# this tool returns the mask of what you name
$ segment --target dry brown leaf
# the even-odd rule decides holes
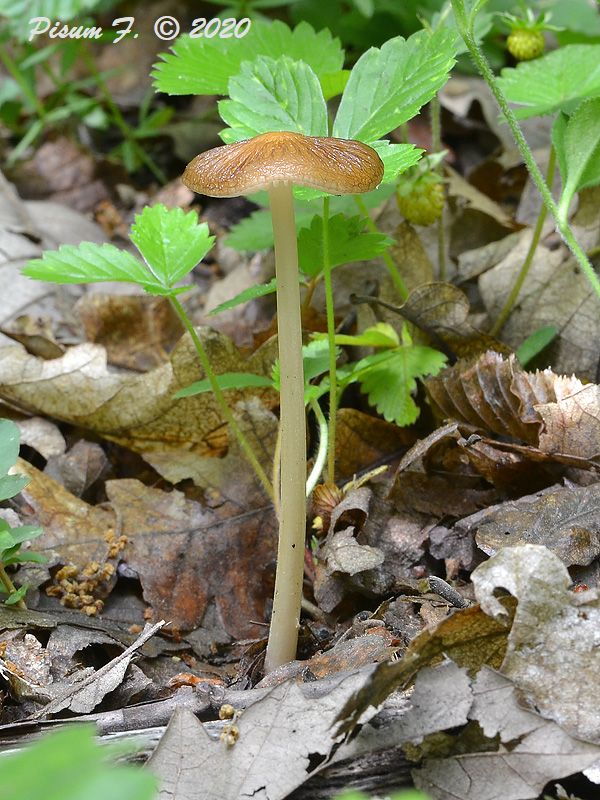
[[[175,400],[174,393],[202,377],[191,339],[186,334],[173,351],[169,362],[143,375],[125,375],[107,370],[106,352],[102,346],[86,344],[70,348],[62,358],[46,362],[29,355],[20,347],[0,348],[0,397],[26,409],[90,429],[137,452],[162,451],[183,449],[202,454],[221,452],[227,447],[226,430],[211,392]],[[245,360],[229,339],[209,329],[202,329],[201,335],[215,372],[253,372],[268,376],[275,358],[275,342],[269,342]],[[276,394],[269,389],[230,391],[227,397],[232,405],[250,395],[259,397],[269,404],[276,403]]]
[[[182,324],[166,298],[143,295],[113,295],[96,292],[89,292],[77,302],[75,309],[82,321],[87,341],[102,345],[106,348],[108,362],[142,372],[152,369],[168,361],[168,355],[183,333]]]
[[[449,196],[457,198],[465,204],[467,208],[473,209],[479,211],[492,218],[502,226],[506,228],[515,228],[514,221],[501,206],[462,177],[457,172],[447,165],[445,165],[445,170],[447,178],[447,190]]]
[[[409,291],[424,283],[428,283],[434,280],[434,273],[433,266],[424,248],[419,235],[413,226],[404,219],[393,233],[394,242],[389,251],[400,273],[405,284]]]
[[[145,598],[159,615],[171,621],[179,629],[190,630],[200,627],[209,608],[216,608],[215,629],[236,638],[246,638],[259,635],[265,631],[259,624],[265,619],[266,605],[272,594],[277,537],[277,524],[273,508],[253,472],[233,444],[226,458],[201,458],[187,453],[188,459],[180,463],[168,454],[152,454],[146,458],[175,482],[189,476],[205,489],[206,507],[186,498],[180,491],[167,492],[147,487],[136,480],[107,481],[107,493],[119,520],[122,532],[130,540],[127,562],[139,575]],[[239,421],[252,442],[261,441],[264,463],[270,459],[277,431],[277,420],[256,401],[248,405],[246,416]]]

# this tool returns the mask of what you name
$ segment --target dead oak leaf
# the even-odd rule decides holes
[[[31,356],[21,347],[0,348],[0,397],[23,408],[93,430],[102,436],[138,452],[184,449],[203,454],[222,452],[227,446],[225,426],[211,392],[180,399],[174,399],[175,392],[203,377],[191,339],[186,334],[173,350],[169,362],[141,375],[116,373],[107,368],[105,349],[97,345],[85,344],[71,348],[60,358],[47,361]],[[244,358],[228,338],[210,329],[202,329],[201,337],[215,372],[252,372],[268,376],[276,356],[273,342],[267,342],[248,359]],[[233,404],[250,396],[258,396],[268,403],[275,403],[275,393],[269,389],[230,391],[228,400]]]

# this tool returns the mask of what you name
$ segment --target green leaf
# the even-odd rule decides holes
[[[201,38],[192,39],[188,36],[182,36],[172,48],[172,54],[162,53],[160,57],[164,63],[155,64],[153,74],[156,90],[172,94],[209,94],[228,95],[228,81],[238,73],[244,61],[251,61],[260,56],[267,56],[273,59],[285,56],[298,61],[304,61],[318,77],[337,72],[343,67],[344,55],[338,39],[333,39],[328,29],[316,33],[307,22],[301,22],[293,31],[285,24],[277,20],[269,22],[253,21],[251,29],[247,35],[239,39]]]
[[[381,233],[364,232],[365,222],[360,216],[348,217],[342,214],[338,214],[329,218],[329,260],[332,268],[342,264],[374,258],[382,253],[393,243],[392,239]],[[323,216],[315,215],[309,227],[301,230],[298,237],[298,255],[300,271],[314,278],[323,271]]]
[[[406,40],[400,37],[389,40],[380,49],[371,48],[357,61],[343,94],[333,127],[333,136],[356,139],[369,143],[379,139],[390,131],[412,118],[424,104],[428,102],[445,83],[454,61],[455,49],[455,37],[452,32],[441,29],[431,34],[426,31],[419,31]]]
[[[270,211],[266,209],[254,212],[248,217],[233,227],[223,242],[228,246],[243,251],[256,251],[273,247],[273,239],[271,217]],[[298,231],[309,226],[315,214],[316,207],[314,201],[296,200],[295,205],[296,226]],[[382,185],[372,192],[361,196],[368,209],[375,208],[383,202],[394,193],[395,187],[388,184]],[[331,214],[341,213],[350,214],[358,210],[353,195],[332,196],[330,204]]]
[[[0,478],[0,502],[15,496],[17,494],[29,483],[29,479],[23,475],[9,475]]]
[[[208,316],[212,316],[235,307],[256,298],[269,295],[277,291],[276,278],[272,278],[270,281],[264,284],[260,284],[247,288],[229,300],[224,302],[209,312]]]
[[[291,131],[313,136],[327,136],[327,108],[318,78],[312,69],[306,63],[283,56],[276,60],[266,57],[260,57],[251,62],[244,62],[239,73],[229,81],[229,99],[220,101],[218,105],[221,118],[231,127],[221,132],[221,138],[227,143],[238,141],[271,131]]]
[[[63,245],[56,251],[45,251],[41,259],[31,260],[23,269],[23,274],[36,279],[59,284],[102,282],[106,281],[129,282],[136,283],[151,293],[164,294],[165,290],[159,279],[151,275],[146,266],[129,253],[110,244],[100,245],[84,241],[80,246]]]
[[[304,394],[305,404],[309,403],[311,399],[317,399],[326,390],[327,386],[322,383],[319,387],[311,386],[310,381],[329,371],[329,352],[327,338],[318,336],[302,348],[304,379],[305,389]],[[272,385],[278,391],[280,391],[280,366],[277,359],[273,366],[272,373]]]
[[[24,598],[27,592],[28,586],[23,584],[18,590],[11,592],[4,602],[6,606],[7,605],[13,605],[17,603]]]
[[[0,476],[6,476],[8,471],[15,463],[18,457],[19,453],[20,432],[18,427],[13,421],[6,419],[0,419]]]
[[[564,223],[567,218],[569,207],[575,193],[583,189],[600,183],[600,97],[583,102],[569,118],[559,117],[553,133],[553,144],[557,152],[563,185],[562,194],[559,203],[559,217]]]
[[[424,150],[411,144],[393,144],[387,140],[379,140],[374,142],[369,143],[372,148],[376,150],[384,164],[384,175],[382,181],[383,184],[395,182],[398,176],[405,171],[416,164],[420,159]]]
[[[517,358],[522,366],[525,366],[536,356],[555,339],[558,333],[558,329],[553,326],[546,326],[540,328],[527,337],[517,349],[516,354]]]
[[[164,205],[159,204],[145,209],[136,217],[129,236],[140,252],[152,272],[164,287],[171,287],[191,271],[204,257],[214,244],[215,237],[210,235],[207,223],[199,224],[196,212],[192,211],[186,213],[180,208],[167,209]]]
[[[344,69],[329,73],[326,73],[320,76],[320,83],[325,100],[327,101],[343,93],[352,71]]]
[[[272,382],[270,378],[252,373],[224,373],[216,376],[217,383],[222,390],[241,389],[251,387],[272,387]],[[178,391],[174,396],[176,398],[182,398],[211,391],[211,385],[207,378],[192,384]]]
[[[369,356],[353,365],[346,383],[356,380],[360,383],[361,388],[368,396],[368,400],[387,421],[403,426],[411,424],[418,418],[419,410],[411,396],[416,388],[416,379],[429,375],[435,375],[446,364],[446,356],[438,351],[424,346],[402,345],[402,346]]]
[[[366,328],[361,334],[353,335],[336,334],[335,338],[336,344],[361,347],[377,347],[390,348],[400,346],[400,341],[398,335],[394,328],[389,323],[377,323],[376,325]]]
[[[115,758],[118,751],[116,747],[98,745],[94,740],[95,730],[93,725],[82,725],[76,724],[67,726],[43,737],[26,748],[7,755],[0,760],[0,785],[5,790],[10,786],[7,800],[24,800],[28,798],[43,798],[47,800],[118,800],[153,800],[156,796],[156,778],[149,772],[138,767],[112,764],[107,759]]]
[[[600,45],[584,45],[576,44],[562,47],[530,62],[522,62],[515,68],[507,68],[502,71],[499,83],[509,102],[523,106],[515,110],[517,118],[522,119],[534,116],[554,114],[558,109],[570,114],[582,100],[600,95]]]

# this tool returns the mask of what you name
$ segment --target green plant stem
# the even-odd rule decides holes
[[[319,440],[317,456],[310,474],[307,480],[306,491],[306,496],[309,497],[320,477],[323,471],[327,459],[328,445],[328,426],[327,421],[319,404],[315,399],[310,402],[310,407],[316,417],[319,428]]]
[[[404,282],[396,265],[388,252],[386,250],[383,254],[383,259],[387,267],[395,287],[401,299],[404,300],[408,297],[408,290]],[[354,199],[357,206],[361,213],[365,218],[367,227],[371,232],[376,233],[380,232],[372,218],[362,197],[358,195],[354,195]]]
[[[0,581],[9,595],[16,591],[16,588],[13,583],[2,564],[0,564]],[[22,599],[13,604],[18,608],[24,610],[27,608],[23,600]]]
[[[8,52],[5,40],[0,42],[0,59],[9,73],[18,85],[26,98],[41,120],[44,120],[46,116],[46,111],[43,104],[31,89],[27,82],[23,77],[17,65]]]
[[[123,116],[119,108],[115,103],[105,82],[97,68],[93,57],[84,45],[81,50],[83,58],[90,72],[94,77],[98,87],[113,117],[115,123],[125,138],[135,150],[142,163],[149,169],[157,180],[163,185],[167,183],[167,177],[136,139],[131,128]]]
[[[536,223],[531,242],[527,253],[516,280],[500,312],[496,321],[490,331],[490,335],[495,336],[499,334],[506,322],[517,300],[532,263],[542,232],[548,209],[546,205],[542,204]],[[547,184],[552,187],[554,173],[556,164],[556,156],[554,147],[551,147],[547,170]]]
[[[306,417],[304,401],[304,387],[300,293],[298,277],[298,259],[292,188],[291,184],[281,181],[273,184],[269,190],[272,217],[277,281],[277,311],[280,377],[281,492],[280,497],[279,537],[273,608],[265,661],[265,672],[270,672],[277,667],[294,659],[296,654],[302,594],[306,529]]]
[[[335,316],[331,266],[329,252],[329,195],[323,198],[323,270],[325,293],[329,361],[329,413],[328,436],[327,467],[328,480],[333,483],[335,479],[335,449],[337,405],[337,379],[335,333]]]
[[[219,385],[205,349],[193,324],[179,300],[174,296],[170,296],[169,301],[188,332],[193,342],[203,370],[208,381],[222,416],[235,436],[242,450],[254,469],[257,476],[270,498],[274,499],[273,487],[246,437],[240,427],[231,410]]]
[[[507,122],[530,174],[543,199],[544,204],[555,220],[556,228],[564,242],[571,251],[599,299],[600,299],[600,280],[586,254],[574,235],[567,220],[561,219],[558,208],[536,162],[514,114],[505,96],[502,91],[486,58],[473,35],[473,22],[476,14],[486,0],[478,0],[471,12],[467,15],[464,0],[451,0],[460,33],[477,67],[489,86]]]
[[[442,150],[441,127],[441,106],[438,94],[430,102],[430,116],[432,143],[432,151],[438,153]],[[438,265],[438,278],[442,281],[446,279],[445,229],[444,228],[444,209],[442,209],[442,213],[437,223]],[[442,177],[442,165],[440,164],[434,170]]]

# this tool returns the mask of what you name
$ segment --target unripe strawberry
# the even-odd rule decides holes
[[[534,59],[540,56],[544,52],[545,46],[545,41],[542,31],[538,29],[520,28],[514,28],[507,39],[507,49],[514,58],[519,61],[525,61]]]
[[[432,224],[441,217],[445,200],[444,187],[442,182],[434,173],[429,173],[407,186],[400,186],[396,195],[398,208],[406,220],[414,224],[426,226]]]

